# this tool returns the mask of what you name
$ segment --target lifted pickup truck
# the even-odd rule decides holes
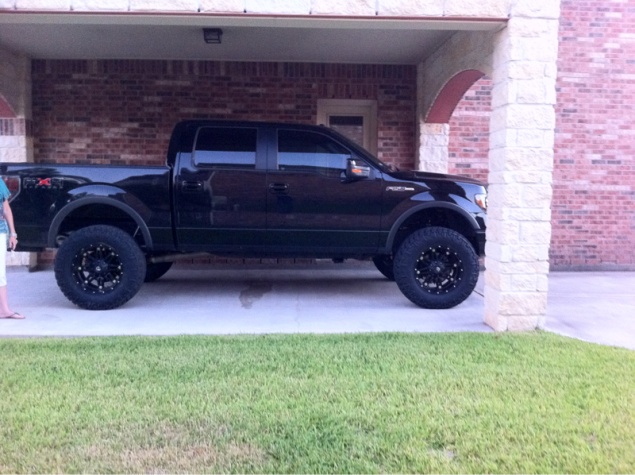
[[[131,299],[145,282],[159,279],[179,257],[200,253],[252,257],[298,257],[342,259],[371,259],[387,278],[395,280],[405,297],[424,308],[450,308],[464,301],[475,288],[479,271],[478,256],[484,254],[486,189],[481,183],[464,177],[395,170],[331,129],[322,126],[201,120],[179,122],[173,130],[165,167],[63,165],[59,164],[0,164],[0,173],[12,192],[11,202],[21,251],[37,251],[57,247],[54,270],[57,283],[66,297],[81,308],[97,310],[116,308]]]

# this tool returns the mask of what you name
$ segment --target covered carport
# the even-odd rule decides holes
[[[114,59],[292,62],[344,64],[408,64],[417,66],[417,100],[418,157],[413,166],[432,171],[447,170],[448,123],[453,110],[465,91],[484,73],[493,79],[492,114],[490,122],[488,242],[486,252],[485,321],[497,331],[534,329],[543,325],[547,304],[548,256],[551,228],[551,189],[555,119],[555,91],[559,0],[489,0],[477,3],[453,0],[399,2],[392,0],[337,2],[317,0],[290,2],[240,0],[213,3],[177,1],[56,2],[14,0],[0,10],[0,157],[2,161],[29,161],[34,160],[31,97],[31,59],[91,60]],[[220,44],[207,44],[203,39],[203,28],[222,29]],[[16,259],[26,265],[32,257],[22,256]]]

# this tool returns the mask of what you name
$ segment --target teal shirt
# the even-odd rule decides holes
[[[11,196],[10,192],[5,184],[4,180],[0,179],[0,205]],[[9,234],[9,229],[5,218],[3,214],[0,209],[0,214],[2,217],[0,220],[0,233],[4,233]]]

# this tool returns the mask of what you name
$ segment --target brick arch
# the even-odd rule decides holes
[[[485,75],[482,71],[474,69],[469,69],[460,72],[448,80],[437,95],[426,116],[425,121],[427,123],[445,124],[449,122],[454,110],[464,95],[470,88],[473,84]]]
[[[0,118],[15,118],[17,117],[13,109],[10,105],[4,98],[0,93]]]

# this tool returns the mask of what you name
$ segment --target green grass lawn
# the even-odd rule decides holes
[[[0,472],[181,473],[185,472],[284,473],[392,473],[431,472],[458,473],[488,472],[501,473],[635,473],[635,352],[580,342],[541,332],[525,334],[374,334],[323,336],[312,335],[148,338],[133,337],[64,339],[0,339]]]

